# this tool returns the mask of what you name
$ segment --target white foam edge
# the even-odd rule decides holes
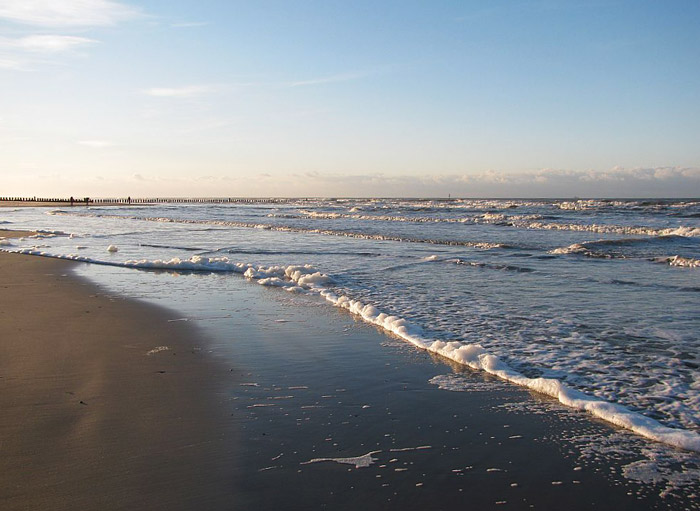
[[[366,322],[380,327],[409,342],[420,349],[434,353],[470,368],[483,371],[505,380],[557,399],[565,406],[585,411],[612,424],[632,431],[647,438],[691,451],[700,452],[700,435],[692,431],[667,427],[653,419],[628,409],[621,405],[604,401],[572,388],[555,378],[529,378],[515,370],[495,356],[489,353],[480,344],[466,344],[456,341],[442,341],[423,338],[420,328],[411,324],[404,319],[382,313],[373,306],[342,296],[338,296],[329,290],[322,290],[320,294],[335,306],[343,308],[360,317]]]
[[[700,259],[688,258],[677,255],[672,256],[656,258],[655,261],[658,262],[665,263],[671,266],[674,266],[690,268],[700,268]]]
[[[114,266],[145,269],[166,269],[184,271],[222,271],[239,273],[262,284],[317,292],[334,306],[345,309],[367,322],[390,332],[418,348],[438,355],[476,370],[480,370],[508,381],[554,398],[565,406],[584,411],[619,427],[624,428],[649,439],[694,452],[700,452],[700,435],[694,431],[668,427],[651,418],[630,410],[622,405],[605,401],[572,388],[555,378],[530,378],[518,372],[497,357],[489,353],[480,344],[466,344],[456,341],[443,341],[424,338],[421,328],[400,317],[381,312],[374,306],[335,293],[321,285],[331,282],[330,277],[322,274],[309,265],[295,266],[256,267],[250,264],[234,262],[225,257],[210,257],[195,256],[185,260],[174,258],[170,260],[131,260],[120,263],[102,261],[72,254],[66,255],[56,255],[31,248],[13,250],[1,249],[1,251],[34,255]],[[308,282],[303,281],[305,276],[312,277]],[[279,282],[287,282],[280,286]]]
[[[0,251],[20,254],[46,257],[110,266],[140,269],[191,271],[226,272],[243,273],[253,265],[233,262],[225,257],[212,257],[194,256],[188,259],[173,258],[169,260],[146,260],[108,261],[75,254],[54,254],[40,250],[35,246],[30,248],[10,249],[0,247]]]
[[[362,456],[341,458],[315,458],[299,464],[304,465],[322,462],[333,462],[341,464],[347,464],[354,465],[356,469],[368,467],[378,460],[372,456],[383,451],[377,450],[379,451],[372,451]]]
[[[332,279],[309,265],[258,267],[248,263],[235,262],[226,257],[193,256],[188,259],[173,258],[169,260],[128,260],[123,262],[102,260],[75,254],[54,254],[40,250],[39,245],[29,248],[12,249],[0,247],[0,251],[54,258],[101,265],[140,269],[184,271],[228,272],[243,274],[247,279],[256,281],[263,286],[281,287],[290,292],[305,292],[311,290],[318,290],[324,285],[332,283]]]

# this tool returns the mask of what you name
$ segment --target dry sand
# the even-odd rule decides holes
[[[229,502],[233,507],[233,486],[228,479],[235,458],[233,421],[224,410],[221,383],[235,378],[230,369],[211,360],[196,347],[201,334],[194,328],[181,322],[168,322],[168,312],[150,305],[106,296],[98,288],[71,275],[71,262],[0,252],[0,444],[0,510],[52,509],[208,509]],[[24,234],[0,231],[0,236]]]

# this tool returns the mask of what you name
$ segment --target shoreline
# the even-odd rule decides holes
[[[516,371],[489,353],[477,344],[464,344],[423,338],[420,333],[416,334],[408,323],[401,318],[384,314],[372,306],[342,296],[336,296],[331,290],[323,290],[318,294],[332,305],[348,311],[369,324],[377,326],[388,334],[396,335],[418,349],[433,353],[467,367],[481,371],[555,399],[565,406],[588,413],[593,417],[603,420],[613,425],[630,431],[649,440],[691,452],[700,453],[700,436],[692,430],[667,426],[651,418],[622,405],[596,397],[578,390],[555,378],[529,378]],[[67,257],[63,256],[50,256],[74,261],[94,262],[81,256],[73,255]],[[159,265],[148,265],[147,269],[174,269],[167,261]],[[111,265],[109,262],[95,262],[95,264]],[[208,271],[205,264],[201,269]],[[132,263],[128,266],[138,267]],[[26,253],[36,255],[32,251]]]
[[[235,431],[223,404],[222,382],[235,378],[235,374],[202,351],[197,343],[204,335],[194,326],[167,321],[172,315],[157,306],[110,296],[94,284],[73,274],[74,262],[0,252],[0,340],[0,453],[0,501],[2,509],[182,509],[233,499],[233,485],[227,479],[228,467],[234,459]],[[1,236],[20,236],[29,233],[0,231]]]
[[[1,321],[0,339],[29,339],[33,342],[0,347],[0,405],[5,413],[0,423],[0,465],[8,475],[0,485],[2,509],[190,509],[200,507],[207,509],[354,509],[360,501],[367,509],[460,508],[470,503],[480,509],[516,508],[633,509],[641,503],[660,510],[691,502],[690,497],[660,498],[657,486],[624,481],[624,463],[637,463],[637,456],[601,460],[575,451],[589,447],[589,436],[618,437],[625,434],[588,416],[564,410],[557,403],[479,372],[461,368],[411,346],[342,310],[340,315],[318,297],[295,297],[244,281],[228,288],[226,311],[193,328],[191,321],[211,310],[209,300],[197,302],[197,286],[205,293],[226,275],[199,275],[182,288],[195,308],[164,309],[138,297],[141,286],[169,285],[167,273],[139,273],[125,268],[88,265],[77,273],[75,261],[4,253],[0,255],[0,312],[13,314],[13,322]],[[433,381],[454,379],[466,384],[466,391],[452,392]],[[117,286],[92,284],[109,272]],[[112,322],[107,329],[98,321],[107,308]],[[207,341],[206,350],[196,350],[198,340]],[[355,458],[370,465],[347,465]]]

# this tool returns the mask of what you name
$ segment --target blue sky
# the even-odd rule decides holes
[[[48,195],[355,196],[517,196],[699,196],[700,189],[700,3],[696,1],[524,1],[504,2],[352,1],[213,1],[0,0],[0,194]]]

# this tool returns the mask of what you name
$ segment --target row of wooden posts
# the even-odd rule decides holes
[[[172,198],[98,198],[94,199],[89,197],[79,198],[72,197],[68,198],[19,197],[0,197],[0,202],[26,202],[45,203],[68,204],[86,204],[146,204],[169,203],[278,203],[288,202],[289,199],[265,198]]]

